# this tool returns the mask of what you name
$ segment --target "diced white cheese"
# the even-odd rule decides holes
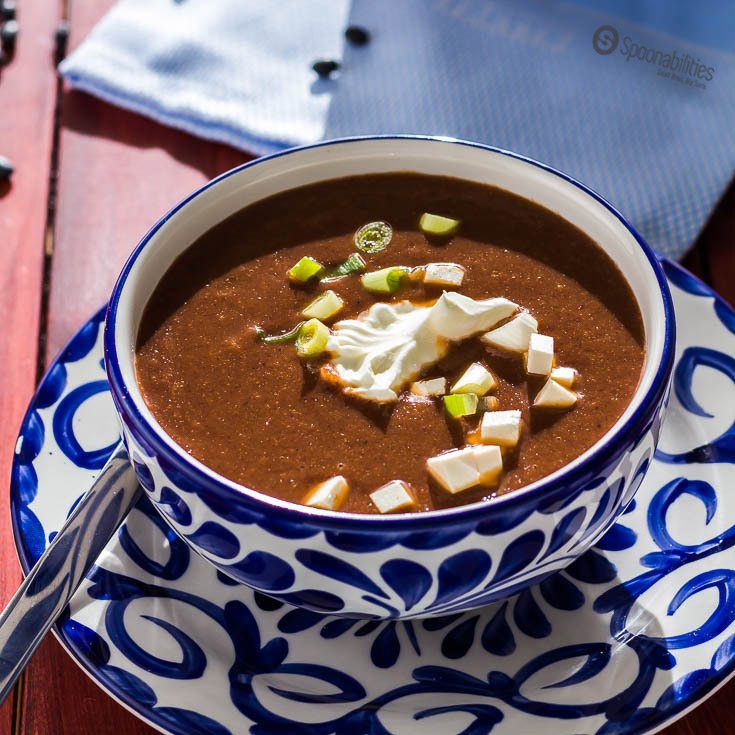
[[[393,480],[369,495],[371,499],[381,514],[412,510],[416,507],[416,499],[407,484],[400,480]]]
[[[577,394],[564,387],[553,379],[549,379],[540,390],[536,396],[533,405],[534,407],[553,408],[568,408],[574,405],[577,400]]]
[[[417,381],[412,384],[410,389],[411,393],[415,395],[431,397],[436,396],[441,396],[446,393],[447,383],[445,376],[432,379]]]
[[[451,388],[451,393],[473,393],[481,397],[496,387],[496,381],[494,376],[485,366],[478,362],[474,362],[467,369]]]
[[[554,342],[553,337],[541,334],[533,333],[530,337],[527,355],[527,360],[526,369],[529,374],[538,375],[549,375],[553,366],[554,348]]]
[[[529,351],[530,336],[538,331],[538,321],[527,312],[521,312],[505,324],[483,335],[480,339],[487,345],[500,349],[520,353]]]
[[[452,450],[430,458],[426,462],[427,471],[442,488],[453,494],[457,493],[477,485],[479,481],[479,471],[473,457],[473,446],[460,449]]]
[[[473,458],[476,464],[479,475],[478,484],[483,485],[493,485],[497,483],[503,468],[502,454],[499,446],[493,445],[478,445],[472,447]]]
[[[449,493],[454,494],[481,484],[494,484],[502,470],[502,456],[498,446],[480,446],[476,445],[449,451],[428,459],[426,465],[428,472],[439,485]]]
[[[459,265],[451,263],[428,263],[424,269],[424,276],[423,280],[425,284],[447,286],[459,286],[462,284],[465,272],[463,267]]]
[[[571,388],[575,382],[576,376],[576,370],[568,367],[559,367],[552,369],[550,377],[558,383],[566,388]]]
[[[481,421],[480,432],[483,443],[515,448],[520,438],[522,417],[520,410],[504,410],[500,411],[485,412]]]
[[[344,476],[338,475],[316,485],[304,496],[302,503],[308,506],[328,510],[338,510],[344,503],[349,493],[349,486]]]

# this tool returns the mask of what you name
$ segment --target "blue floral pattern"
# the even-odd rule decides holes
[[[58,626],[63,643],[102,686],[151,723],[170,733],[280,735],[389,735],[426,731],[470,735],[500,735],[544,729],[553,735],[630,735],[658,728],[711,691],[735,670],[735,501],[726,491],[735,479],[735,388],[733,312],[704,286],[673,264],[665,263],[679,315],[679,340],[672,403],[656,457],[645,450],[625,458],[631,481],[608,483],[592,477],[575,498],[550,498],[543,510],[555,517],[553,532],[542,539],[533,529],[513,534],[513,546],[494,560],[479,546],[452,551],[461,536],[451,529],[401,540],[401,557],[387,556],[372,575],[359,564],[362,542],[336,532],[329,543],[334,552],[302,552],[297,561],[317,577],[325,567],[349,583],[377,609],[375,620],[338,617],[341,600],[316,588],[299,590],[310,599],[312,610],[289,606],[290,565],[241,551],[229,540],[231,555],[262,593],[237,584],[193,553],[145,496],[108,546]],[[100,313],[79,332],[45,377],[23,424],[14,462],[11,501],[17,544],[26,569],[40,555],[77,500],[70,492],[93,477],[117,432],[113,408],[84,413],[90,401],[100,400]],[[607,506],[618,503],[628,508],[592,550],[534,586],[470,612],[460,611],[464,604],[482,602],[483,588],[498,577],[520,584],[518,573],[527,558],[539,560],[581,542],[580,527],[596,538]],[[170,490],[181,478],[160,485],[144,479],[167,518],[187,528],[192,512],[187,494]],[[439,559],[436,576],[416,567],[413,549],[435,549]],[[412,611],[429,594],[436,616],[419,620],[394,620],[396,612]],[[495,535],[523,525],[523,517],[477,529],[478,535]],[[461,599],[449,602],[446,590],[462,585]],[[218,535],[202,522],[193,532]],[[378,538],[374,551],[392,548]]]

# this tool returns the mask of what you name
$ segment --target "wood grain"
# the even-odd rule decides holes
[[[47,358],[52,358],[83,322],[105,302],[120,268],[135,245],[160,216],[191,191],[214,176],[246,160],[246,155],[227,147],[204,142],[103,103],[87,95],[65,90],[61,102],[58,184],[50,286],[47,341]],[[43,643],[28,670],[19,733],[26,735],[138,735],[154,731],[125,710],[97,687],[65,652],[54,638]],[[74,0],[71,5],[71,48],[77,45],[113,1]],[[24,403],[30,391],[26,389],[20,403]]]
[[[11,183],[0,183],[0,323],[3,329],[0,341],[0,363],[3,367],[0,383],[0,477],[7,483],[18,428],[36,379],[38,332],[44,261],[44,245],[56,86],[56,78],[52,67],[53,31],[59,12],[55,0],[48,3],[27,3],[17,11],[21,30],[15,54],[10,64],[0,70],[0,153],[10,158],[16,167]],[[4,605],[20,581],[20,570],[13,545],[7,491],[0,494],[0,604]],[[11,733],[20,686],[0,709],[0,733]]]

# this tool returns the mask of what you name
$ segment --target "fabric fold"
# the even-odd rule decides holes
[[[725,44],[712,26],[712,44],[706,46],[707,28],[701,7],[687,6],[674,16],[633,18],[630,4],[615,5],[629,17],[613,17],[605,0],[582,2],[488,2],[484,0],[284,0],[276,3],[263,0],[120,0],[60,67],[70,85],[170,126],[259,154],[329,138],[360,134],[411,133],[449,135],[507,148],[555,166],[591,186],[617,206],[651,244],[664,254],[678,258],[692,243],[735,172],[735,38]],[[348,24],[360,25],[371,35],[367,45],[351,45],[343,35]],[[335,60],[341,67],[328,78],[318,78],[311,66],[318,59]],[[718,6],[718,27],[727,12],[735,22],[735,5],[728,11]]]

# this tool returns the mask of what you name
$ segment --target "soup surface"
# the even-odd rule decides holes
[[[227,478],[264,493],[298,503],[313,486],[337,474],[345,477],[351,489],[340,511],[378,513],[369,494],[395,478],[407,482],[416,499],[414,510],[429,510],[477,501],[515,490],[562,467],[596,442],[624,411],[638,384],[644,357],[642,320],[631,290],[610,258],[580,230],[549,210],[503,190],[448,178],[405,173],[343,178],[288,191],[245,208],[204,234],[170,267],[147,304],[139,333],[136,360],[137,376],[145,401],[165,431],[190,454]],[[576,369],[575,405],[562,411],[531,406],[546,378],[527,374],[523,356],[489,348],[477,337],[452,345],[443,359],[417,378],[446,377],[450,387],[472,362],[480,361],[495,375],[497,407],[522,411],[523,429],[517,447],[503,450],[503,470],[497,482],[451,494],[429,477],[426,460],[454,447],[464,447],[481,416],[451,417],[441,398],[419,398],[404,390],[396,403],[382,404],[352,398],[319,375],[327,354],[312,360],[299,359],[293,343],[263,344],[255,329],[276,333],[291,329],[302,320],[301,310],[319,294],[330,288],[345,302],[342,312],[326,324],[360,315],[378,301],[432,304],[444,289],[419,283],[405,283],[396,294],[373,294],[365,289],[358,273],[325,283],[316,279],[296,286],[286,277],[290,268],[305,255],[331,268],[355,252],[354,235],[359,226],[379,219],[393,226],[392,241],[381,253],[363,254],[368,272],[394,265],[410,267],[446,261],[463,266],[464,280],[456,292],[478,300],[504,296],[530,312],[538,321],[538,332],[553,336],[556,364]],[[460,220],[456,234],[439,238],[425,235],[417,226],[424,211]]]

